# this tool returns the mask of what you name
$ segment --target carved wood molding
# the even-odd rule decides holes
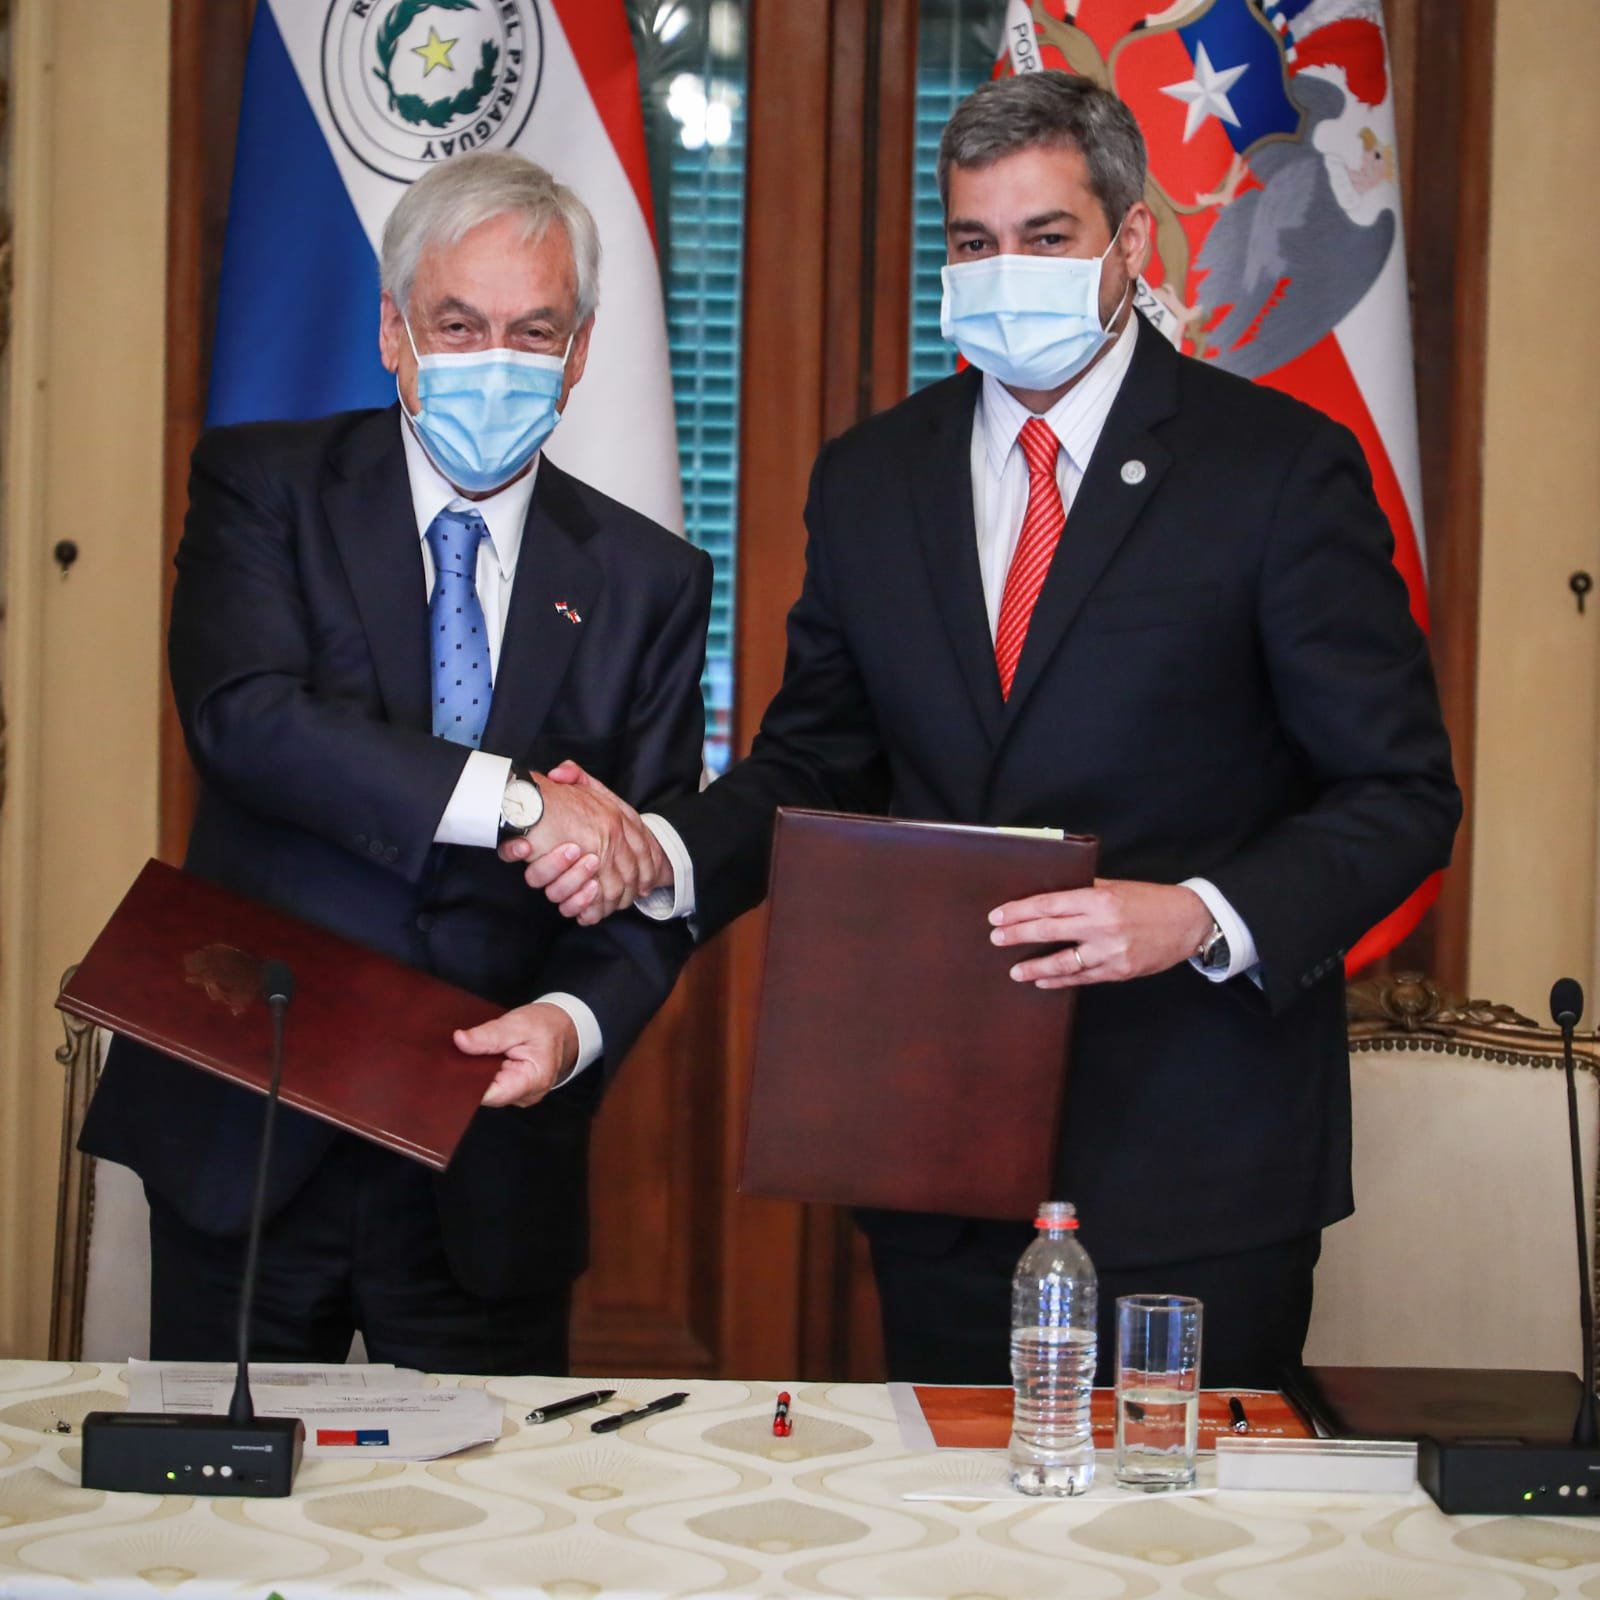
[[[1562,1056],[1561,1035],[1555,1028],[1539,1024],[1508,1005],[1460,996],[1420,973],[1409,972],[1360,980],[1346,986],[1347,1033],[1351,1049],[1386,1048],[1443,1050],[1491,1060],[1535,1066],[1559,1066]],[[1575,1055],[1579,1066],[1600,1072],[1600,1036],[1592,1029],[1575,1033]]]
[[[98,1031],[92,1023],[62,1012],[65,1040],[54,1056],[65,1069],[54,1272],[49,1342],[51,1360],[77,1360],[81,1352],[90,1236],[94,1209],[93,1161],[78,1151],[75,1141],[98,1076]],[[73,965],[61,977],[63,989],[77,968]]]

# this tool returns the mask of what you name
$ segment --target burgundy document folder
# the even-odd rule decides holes
[[[493,1002],[153,859],[145,867],[57,999],[59,1008],[265,1094],[270,1078],[271,1017],[260,992],[260,965],[266,959],[282,959],[294,973],[295,989],[286,1016],[282,1099],[286,1103],[441,1171],[448,1163],[500,1062],[457,1051],[450,1034],[500,1014]]]
[[[774,839],[768,932],[740,1190],[749,1194],[821,1202],[1026,1220],[1052,1192],[1055,1147],[1075,996],[1071,989],[1045,992],[1009,979],[1009,968],[1029,950],[991,945],[986,914],[1004,901],[1093,882],[1099,841],[780,809]]]

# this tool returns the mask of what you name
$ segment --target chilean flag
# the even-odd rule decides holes
[[[1082,73],[1117,92],[1138,118],[1149,148],[1148,200],[1156,218],[1156,246],[1137,293],[1140,309],[1185,353],[1297,396],[1352,429],[1363,446],[1418,625],[1429,629],[1419,455],[1391,77],[1378,0],[1054,0],[1009,0],[1000,72],[1057,69]],[[1409,935],[1438,894],[1437,874],[1354,946],[1346,970],[1356,972]]]
[[[564,468],[678,532],[683,526],[670,372],[635,64],[622,0],[259,0],[251,34],[225,249],[207,423],[310,416],[393,402],[396,385],[378,361],[378,246],[383,224],[405,185],[437,163],[469,149],[512,148],[540,163],[575,190],[594,214],[602,242],[600,301],[585,377],[572,396],[549,452]]]

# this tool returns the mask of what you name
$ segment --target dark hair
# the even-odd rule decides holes
[[[1115,231],[1130,207],[1143,198],[1147,166],[1145,143],[1135,118],[1121,99],[1084,76],[1043,69],[982,83],[955,111],[941,136],[937,169],[940,198],[947,211],[950,168],[982,168],[1006,156],[1031,147],[1067,147],[1079,149],[1087,163],[1090,186]]]

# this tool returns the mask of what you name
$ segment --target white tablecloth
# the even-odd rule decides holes
[[[429,1380],[484,1385],[507,1404],[500,1442],[437,1462],[307,1461],[287,1501],[110,1494],[79,1487],[80,1424],[84,1412],[126,1404],[119,1367],[0,1361],[0,1596],[139,1595],[299,1600],[367,1595],[731,1596],[1014,1597],[1102,1599],[1174,1595],[1196,1600],[1532,1600],[1570,1594],[1600,1600],[1600,1521],[1528,1518],[1446,1519],[1419,1490],[1405,1496],[1234,1493],[1115,1502],[962,1502],[961,1484],[992,1476],[994,1458],[973,1452],[907,1453],[883,1386],[540,1378]],[[592,1413],[535,1428],[522,1422],[531,1406],[602,1385],[637,1403],[679,1387],[692,1391],[687,1405],[610,1435],[591,1435]],[[775,1439],[770,1422],[779,1387],[793,1393],[794,1433]],[[949,1499],[906,1501],[902,1494],[943,1480]]]

